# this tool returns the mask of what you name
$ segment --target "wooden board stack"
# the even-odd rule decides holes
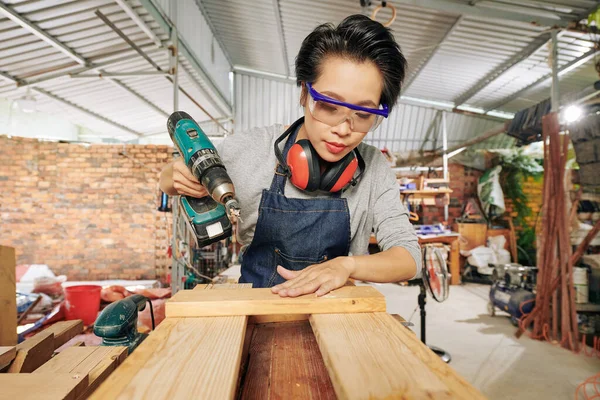
[[[59,322],[17,345],[0,347],[0,371],[5,373],[0,373],[0,400],[28,400],[78,400],[87,399],[90,395],[127,356],[127,347],[70,347],[55,354],[57,349],[83,331],[83,324],[81,320]]]
[[[296,299],[282,298],[266,289],[254,289],[232,285],[209,285],[178,293],[166,305],[166,318],[157,328],[93,394],[91,399],[185,399],[192,398],[225,399],[239,398],[376,399],[483,399],[482,395],[443,362],[393,317],[385,312],[385,297],[372,287],[345,286],[320,298],[310,294]]]

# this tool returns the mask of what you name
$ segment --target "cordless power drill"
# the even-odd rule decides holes
[[[195,198],[187,196],[180,196],[179,204],[186,221],[194,233],[198,247],[203,247],[231,236],[231,217],[239,218],[240,212],[240,207],[236,198],[233,184],[215,148],[207,136],[189,114],[179,111],[174,113],[168,118],[167,125],[168,131],[172,140],[191,172],[208,192],[209,196],[201,198]]]

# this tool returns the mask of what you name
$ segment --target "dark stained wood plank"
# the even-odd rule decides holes
[[[241,399],[317,399],[321,400],[336,399],[335,393],[312,330],[308,321],[298,321],[256,325],[250,346],[248,366],[241,390]]]

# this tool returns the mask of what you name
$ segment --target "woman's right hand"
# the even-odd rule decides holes
[[[201,198],[209,195],[205,188],[200,183],[196,177],[191,172],[181,157],[173,162],[172,168],[173,174],[173,188],[177,191],[179,195],[192,196],[190,197]]]

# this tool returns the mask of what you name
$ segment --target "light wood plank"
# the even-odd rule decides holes
[[[13,346],[17,344],[17,317],[16,294],[16,269],[15,248],[4,246],[0,246],[0,346]]]
[[[206,399],[232,399],[235,393],[246,327],[247,317],[206,318],[166,319],[100,387],[90,398],[95,399],[187,399],[191,398]]]
[[[229,283],[227,284],[214,284],[198,285],[192,290],[232,290],[247,289],[252,288],[252,284],[250,283],[234,284]]]
[[[450,390],[413,352],[397,333],[402,327],[391,315],[382,313],[312,315],[310,321],[338,398],[347,399],[452,399]]]
[[[51,373],[39,374],[21,373],[19,374],[0,374],[0,400],[76,400],[76,393],[89,384],[87,375],[81,375],[65,373]]]
[[[244,400],[259,399],[336,399],[335,393],[327,372],[312,330],[307,320],[297,322],[256,325],[250,347],[249,365],[242,385],[240,398]]]
[[[383,312],[386,310],[385,297],[373,287],[367,286],[345,286],[321,297],[311,294],[294,298],[282,297],[271,292],[271,289],[249,289],[231,290],[226,292],[213,290],[195,290],[180,291],[165,304],[165,313],[167,318],[180,317],[196,317],[250,315],[296,314]]]
[[[144,366],[153,355],[155,351],[159,346],[163,346],[174,327],[180,321],[177,319],[165,319],[135,350],[119,367],[117,372],[111,375],[100,387],[93,395],[93,399],[111,398],[109,396],[115,393],[119,393],[128,385],[131,380]]]
[[[0,346],[0,370],[9,365],[13,360],[16,356],[17,351],[15,346]]]
[[[16,356],[8,370],[9,373],[27,373],[32,372],[50,359],[55,348],[54,345],[54,333],[43,331],[24,341],[16,346],[17,352]]]
[[[82,333],[84,328],[82,320],[74,320],[72,321],[63,321],[57,322],[52,325],[43,331],[46,332],[50,332],[54,333],[54,343],[55,349],[60,347],[77,335]]]
[[[125,358],[127,353],[127,347],[99,346],[97,347],[71,347],[61,352],[39,368],[33,373],[69,373],[89,376],[89,384],[76,394],[76,398],[85,398],[95,390]]]

